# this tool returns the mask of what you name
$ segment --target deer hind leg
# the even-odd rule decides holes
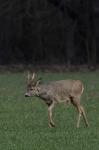
[[[79,106],[81,105],[77,106],[78,112],[79,113],[78,116],[77,124],[77,128],[79,128],[79,126],[82,114],[81,106]]]
[[[86,115],[85,111],[83,107],[84,106],[80,106],[80,109],[82,113],[85,123],[86,127],[89,127],[89,125]]]
[[[52,111],[54,107],[55,103],[53,101],[48,107],[48,117],[49,127],[55,127],[55,124],[52,118]]]
[[[79,114],[78,114],[77,127],[78,128],[79,128],[80,120],[81,120],[81,116],[83,116],[85,123],[87,127],[89,126],[85,112],[84,108],[82,108],[84,107],[80,105],[80,98],[76,97],[77,98],[72,97],[74,98],[71,98],[71,102],[77,109]]]

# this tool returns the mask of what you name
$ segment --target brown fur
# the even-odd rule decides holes
[[[67,104],[70,103],[74,105],[77,109],[78,113],[77,128],[79,127],[80,121],[81,116],[83,116],[86,126],[89,126],[84,109],[82,105],[80,103],[80,99],[84,89],[82,82],[79,80],[65,80],[53,81],[43,84],[45,83],[40,83],[40,81],[35,79],[35,74],[34,74],[31,76],[29,75],[27,87],[27,91],[25,95],[26,96],[37,96],[44,100],[45,102],[48,106],[48,118],[49,126],[51,127],[55,126],[54,122],[52,118],[52,111],[55,105],[55,104],[59,103],[63,103]]]

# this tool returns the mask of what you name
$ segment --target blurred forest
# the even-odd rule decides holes
[[[69,67],[72,65],[81,65],[86,64],[90,68],[96,68],[96,66],[99,62],[99,56],[98,58],[99,53],[98,49],[99,49],[99,0],[1,0],[0,3],[0,65],[15,64],[25,64],[42,65],[47,64],[45,65],[60,64],[58,65],[64,64]]]

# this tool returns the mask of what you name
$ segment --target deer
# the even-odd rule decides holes
[[[62,103],[69,104],[73,104],[77,110],[78,112],[77,124],[76,127],[79,128],[80,121],[82,116],[85,123],[86,127],[89,127],[89,125],[84,108],[81,104],[80,101],[82,95],[84,90],[84,88],[83,84],[81,80],[73,80],[69,79],[63,80],[53,81],[49,81],[44,83],[40,80],[42,79],[37,79],[35,73],[31,73],[33,74],[28,74],[27,79],[27,89],[25,95],[25,97],[29,97],[36,96],[38,97],[46,103],[48,107],[48,123],[49,127],[55,127],[55,124],[53,120],[53,109],[56,104]]]

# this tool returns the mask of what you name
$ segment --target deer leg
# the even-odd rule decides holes
[[[48,115],[49,127],[55,127],[54,120],[53,122],[52,115],[52,111],[54,107],[55,103],[53,101],[52,103],[48,108]]]
[[[87,128],[89,125],[85,112],[84,108],[82,108],[84,107],[80,105],[80,98],[78,97],[70,97],[71,101],[71,102],[77,109],[79,114],[78,114],[77,127],[78,129],[79,127],[80,121],[82,114],[84,119],[86,126]]]
[[[80,106],[80,109],[82,113],[86,126],[87,127],[89,127],[89,124],[86,116],[85,111],[83,107],[84,106]]]
[[[82,113],[79,106],[77,106],[78,112],[79,113],[78,116],[77,124],[77,128],[79,128],[80,121]]]
[[[84,108],[82,107],[84,106],[78,105],[77,107],[79,114],[77,124],[77,128],[79,128],[80,120],[80,119],[82,115],[85,122],[86,127],[90,126],[89,125],[85,112]]]
[[[71,98],[71,102],[77,109],[79,114],[78,114],[77,127],[78,129],[79,127],[79,126],[82,114],[83,114],[83,109],[82,108],[84,107],[81,107],[80,102],[80,98],[78,97],[69,97]]]

